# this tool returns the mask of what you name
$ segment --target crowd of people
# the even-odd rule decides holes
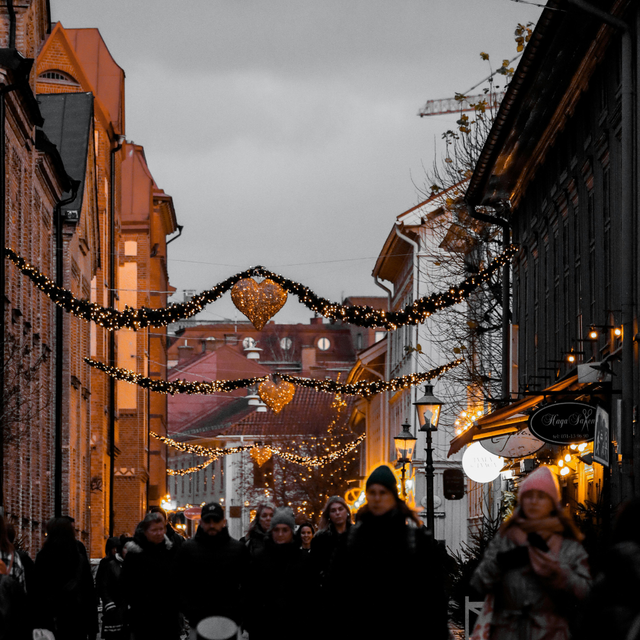
[[[59,640],[94,640],[100,634],[106,640],[178,640],[188,624],[192,630],[205,618],[218,615],[232,620],[253,640],[292,640],[298,637],[378,640],[400,637],[448,638],[448,599],[445,586],[446,554],[398,494],[396,479],[389,467],[378,467],[366,482],[366,502],[352,523],[351,510],[342,498],[334,495],[326,502],[317,532],[312,522],[296,524],[292,510],[261,503],[245,537],[237,541],[230,536],[223,507],[216,503],[204,504],[196,534],[187,541],[172,528],[159,507],[149,512],[131,537],[109,538],[94,580],[85,548],[76,538],[72,518],[52,518],[47,525],[47,539],[34,561],[14,544],[16,532],[0,518],[0,639],[22,640],[50,632]],[[490,544],[474,574],[471,586],[486,597],[471,640],[566,640],[572,636],[595,640],[615,629],[614,638],[640,639],[640,499],[625,506],[618,518],[605,570],[592,585],[588,559],[578,531],[563,507],[556,477],[547,467],[540,467],[521,483],[517,507]],[[98,603],[102,605],[102,626],[99,630]],[[401,603],[410,605],[401,615],[396,609]]]

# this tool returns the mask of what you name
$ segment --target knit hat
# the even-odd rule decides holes
[[[369,489],[370,486],[374,484],[379,484],[390,490],[397,499],[398,496],[397,481],[395,476],[389,467],[385,465],[381,465],[372,472],[366,482],[366,489]]]
[[[283,524],[291,528],[293,532],[295,529],[295,520],[294,515],[291,509],[287,507],[283,507],[281,508],[277,508],[271,520],[270,530],[273,530],[278,524]]]
[[[560,502],[560,491],[558,482],[554,473],[546,466],[540,466],[526,477],[524,481],[520,484],[519,493],[520,498],[526,491],[537,490],[541,491],[547,495],[552,499],[554,505],[559,506]]]

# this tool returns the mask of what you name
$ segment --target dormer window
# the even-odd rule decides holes
[[[79,86],[79,82],[74,78],[70,75],[62,71],[58,70],[52,70],[41,73],[37,79],[51,83],[70,85]]]

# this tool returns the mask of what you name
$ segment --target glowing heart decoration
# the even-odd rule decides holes
[[[250,454],[251,458],[255,461],[258,466],[260,467],[269,460],[272,456],[272,451],[265,447],[255,447],[251,449]]]
[[[259,385],[258,390],[261,400],[277,414],[293,399],[295,392],[295,386],[288,382],[282,380],[277,384],[270,380],[265,380]]]
[[[231,290],[231,297],[235,305],[251,322],[259,332],[275,314],[283,307],[287,300],[288,294],[280,285],[269,279],[265,279],[259,284],[252,278],[247,278],[238,281]]]

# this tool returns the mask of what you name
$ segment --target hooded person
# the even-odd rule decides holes
[[[442,555],[432,536],[398,494],[397,479],[389,467],[383,465],[373,470],[366,483],[366,503],[358,512],[355,525],[351,527],[345,548],[337,552],[332,563],[329,577],[336,602],[347,603],[351,611],[358,611],[358,616],[349,616],[337,632],[339,638],[366,638],[370,640],[384,640],[401,635],[408,638],[421,637],[428,631],[432,640],[446,640],[448,636],[448,600],[446,595]],[[420,615],[398,617],[380,609],[381,602],[379,593],[397,588],[400,579],[403,592],[409,593],[416,603],[420,603]],[[407,567],[406,571],[399,575],[399,567]],[[354,583],[365,586],[354,589]]]
[[[511,518],[505,523],[492,541],[472,578],[471,585],[486,596],[485,603],[472,637],[493,640],[516,640],[523,637],[532,640],[565,640],[569,638],[570,623],[579,602],[587,596],[590,586],[590,577],[587,555],[580,541],[582,537],[562,506],[557,478],[549,467],[542,466],[530,474],[520,485],[517,505]]]
[[[238,626],[242,623],[245,600],[243,599],[242,586],[247,577],[249,553],[244,545],[230,536],[223,507],[217,503],[212,502],[202,506],[199,526],[194,537],[184,542],[176,555],[175,569],[176,579],[180,581],[181,587],[177,592],[181,610],[194,630],[202,619],[213,616],[220,616],[232,619]]]
[[[263,552],[253,559],[250,572],[249,591],[250,617],[247,627],[252,640],[296,640],[300,634],[300,630],[308,624],[308,593],[303,589],[295,588],[297,584],[310,585],[310,579],[308,555],[302,551],[295,537],[295,518],[290,508],[278,508],[272,517]],[[287,618],[287,624],[273,627],[273,620]]]

